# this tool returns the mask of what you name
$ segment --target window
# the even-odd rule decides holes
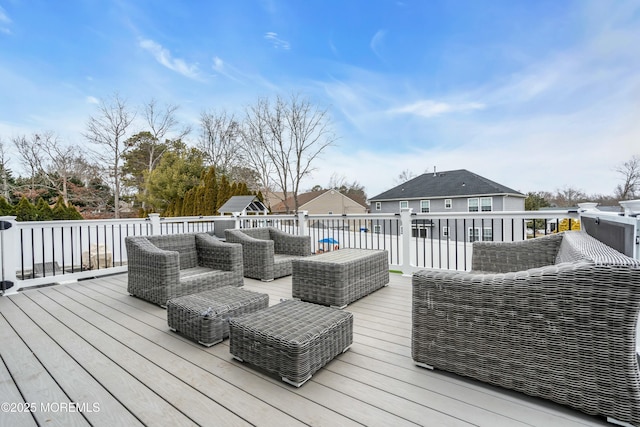
[[[492,228],[488,227],[484,227],[483,229],[483,233],[482,240],[485,241],[493,241],[493,232]]]
[[[487,212],[492,211],[492,198],[490,197],[485,197],[480,199],[481,211],[483,212]]]
[[[445,199],[444,203],[445,205],[445,209],[452,209],[452,199]]]
[[[331,215],[333,214],[333,211],[328,211],[328,214]]]
[[[376,202],[375,206],[375,210],[378,211],[380,211],[382,207],[382,206],[381,202]]]
[[[479,210],[479,199],[477,198],[472,198],[468,199],[468,211],[471,212],[478,212]]]
[[[483,227],[482,229],[479,227],[468,227],[468,242],[481,241],[479,240],[486,241],[493,241],[493,231],[491,227]]]
[[[421,200],[420,203],[420,212],[422,213],[426,213],[430,212],[430,201],[428,200]]]
[[[373,232],[377,234],[380,234],[381,230],[381,226],[379,225],[373,225]]]
[[[448,226],[444,226],[442,229],[442,237],[448,239],[450,236],[450,228]]]
[[[400,201],[399,206],[400,204],[400,210],[405,209],[406,209],[410,206],[409,205],[408,201]]]

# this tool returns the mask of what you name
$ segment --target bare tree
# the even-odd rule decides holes
[[[26,192],[27,197],[31,199],[35,199],[39,193],[37,189],[36,181],[38,176],[42,171],[41,136],[35,132],[29,139],[24,135],[13,137],[12,140],[18,154],[18,161],[29,175],[29,179],[30,185]]]
[[[8,201],[11,195],[9,184],[9,176],[10,172],[8,168],[9,158],[5,149],[4,141],[0,138],[0,164],[1,182],[2,186],[1,191],[2,196]]]
[[[623,179],[623,184],[617,186],[615,190],[616,197],[620,200],[627,200],[635,198],[640,190],[640,156],[633,156],[631,159],[623,163],[615,168],[615,171],[622,175]]]
[[[287,203],[290,192],[293,196],[294,204],[293,210],[298,211],[298,194],[302,180],[313,171],[314,162],[324,150],[336,141],[330,129],[328,113],[312,105],[308,99],[303,99],[296,95],[292,95],[286,100],[278,96],[273,104],[267,99],[260,99],[257,103],[246,110],[245,126],[248,130],[244,139],[251,138],[247,145],[270,163],[270,179],[283,194],[283,200],[287,211],[291,210]],[[260,165],[253,164],[251,156],[244,160],[258,171]]]
[[[365,191],[365,187],[357,181],[353,181],[352,183],[348,183],[344,175],[340,176],[336,174],[332,174],[329,181],[328,188],[334,189],[338,191],[342,194],[363,205],[363,206],[367,206],[367,196]]]
[[[298,209],[298,194],[301,181],[314,170],[313,163],[321,153],[335,142],[335,137],[330,129],[327,110],[322,110],[312,105],[308,98],[303,99],[296,95],[292,95],[287,105],[285,117],[287,122],[291,148],[294,155],[294,170],[291,176],[293,188],[293,194],[296,213]]]
[[[404,169],[398,176],[395,181],[398,185],[408,181],[416,177],[417,175],[408,169]]]
[[[108,166],[110,174],[114,184],[114,210],[115,218],[120,218],[120,197],[121,167],[122,155],[129,149],[125,143],[128,130],[135,117],[135,113],[130,111],[125,101],[116,93],[108,103],[102,99],[99,105],[97,115],[90,117],[84,137],[90,142],[102,149],[96,152],[98,159]]]
[[[164,142],[165,137],[177,127],[179,123],[176,117],[176,113],[179,108],[179,106],[172,104],[168,104],[161,108],[157,105],[157,101],[152,98],[148,103],[144,105],[144,117],[146,122],[149,127],[151,135],[160,143]],[[188,125],[180,129],[173,139],[182,139],[188,135],[191,131],[191,129]]]
[[[581,202],[587,200],[586,194],[581,190],[570,187],[565,187],[557,190],[555,199],[553,200],[555,204],[559,207],[571,207],[576,206],[578,202]]]
[[[56,136],[52,133],[45,133],[40,138],[39,148],[47,157],[42,159],[42,167],[45,172],[44,177],[51,188],[57,190],[67,204],[69,200],[68,189],[69,179],[74,175],[74,171],[80,151],[78,147],[73,145],[62,145]]]
[[[263,114],[259,114],[259,103],[246,109],[246,117],[242,127],[241,138],[242,142],[239,147],[241,150],[241,157],[245,163],[257,173],[258,186],[263,195],[268,198],[269,194],[273,193],[272,182],[272,177],[275,171],[275,167],[266,153],[266,148],[269,143],[269,134],[266,119]]]
[[[200,119],[201,133],[199,140],[199,149],[205,153],[207,164],[215,167],[217,173],[224,174],[229,174],[232,168],[240,163],[239,155],[237,147],[238,141],[241,137],[241,128],[238,122],[233,115],[229,115],[226,111],[214,112],[205,112],[201,113]]]

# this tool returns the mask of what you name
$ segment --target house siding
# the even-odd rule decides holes
[[[469,229],[478,229],[480,240],[484,240],[487,236],[483,235],[483,229],[492,227],[495,231],[490,238],[495,241],[500,241],[507,238],[512,239],[511,235],[503,236],[497,225],[489,222],[473,221],[459,221],[455,222],[437,221],[431,226],[423,220],[414,220],[413,235],[422,237],[447,240],[469,241]],[[468,199],[475,198],[492,197],[492,211],[496,212],[503,211],[524,211],[524,197],[504,195],[472,195],[463,197],[453,197],[429,199],[425,198],[414,200],[407,200],[409,208],[413,209],[413,213],[420,213],[421,200],[430,200],[430,213],[445,214],[463,213],[468,212]],[[379,213],[400,213],[400,200],[392,200],[390,201],[381,201],[381,210],[373,211]],[[397,235],[400,231],[396,223],[385,224],[384,233]],[[453,202],[451,209],[445,209],[445,199],[449,199]],[[443,227],[449,227],[449,236],[443,236]]]

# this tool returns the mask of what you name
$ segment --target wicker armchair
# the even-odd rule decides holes
[[[128,290],[130,294],[165,307],[168,300],[172,298],[226,286],[243,286],[242,249],[240,245],[222,242],[205,233],[155,236],[131,236],[124,238],[128,256]]]
[[[243,250],[243,264],[245,277],[269,281],[292,274],[292,259],[311,255],[311,236],[295,236],[272,227],[248,229],[229,229],[225,230],[226,242],[241,243]]]
[[[413,277],[412,355],[417,364],[452,372],[571,406],[592,415],[603,415],[616,420],[640,425],[640,375],[636,350],[636,326],[640,309],[640,262],[619,253],[583,232],[572,231],[557,235],[514,243],[474,243],[472,272],[426,270],[415,273]]]

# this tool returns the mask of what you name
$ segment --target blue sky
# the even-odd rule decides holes
[[[592,194],[611,194],[621,178],[613,168],[640,152],[640,1],[541,0],[443,1],[417,0],[389,1],[277,0],[265,1],[59,0],[0,0],[0,137],[11,151],[8,141],[14,136],[50,130],[69,143],[85,144],[81,134],[98,101],[117,92],[134,108],[151,99],[180,105],[179,120],[197,127],[200,111],[224,109],[237,114],[260,97],[300,93],[329,112],[338,143],[324,155],[306,186],[327,185],[332,175],[361,183],[371,197],[397,184],[397,177],[405,169],[417,174],[427,171],[465,168],[520,191],[550,191],[569,186]],[[189,137],[195,144],[197,131]]]

